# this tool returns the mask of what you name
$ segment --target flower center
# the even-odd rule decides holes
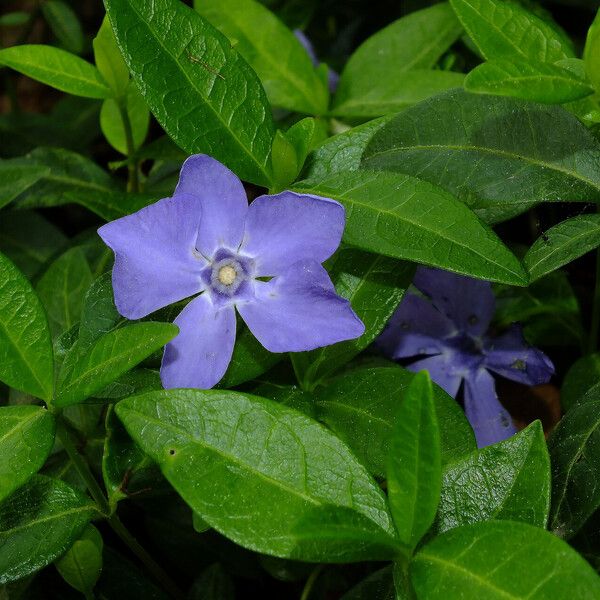
[[[221,267],[218,272],[218,279],[221,284],[228,286],[232,285],[236,279],[238,275],[237,271],[232,264],[228,264]]]

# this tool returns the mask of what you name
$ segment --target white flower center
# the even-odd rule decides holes
[[[218,279],[221,284],[228,286],[234,283],[238,275],[236,270],[233,265],[229,264],[221,267],[218,272]]]

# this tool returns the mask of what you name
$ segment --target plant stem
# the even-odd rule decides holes
[[[128,161],[128,191],[138,193],[140,190],[137,162],[132,159],[135,152],[135,148],[132,129],[126,105],[126,96],[117,101],[124,129],[126,141]]]
[[[592,353],[596,351],[598,342],[598,337],[600,326],[600,249],[596,251],[596,263],[595,286],[593,301],[591,322],[588,340],[588,353]]]
[[[301,595],[299,600],[308,600],[313,588],[315,583],[322,572],[324,568],[324,564],[320,564],[312,571],[307,579]]]

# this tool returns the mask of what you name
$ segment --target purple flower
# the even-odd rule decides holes
[[[394,359],[420,357],[406,367],[413,371],[428,370],[433,381],[455,398],[463,382],[465,412],[474,430],[479,448],[505,439],[516,432],[510,416],[500,403],[496,395],[494,379],[490,372],[527,385],[536,385],[548,381],[554,371],[553,364],[544,353],[527,345],[518,325],[514,325],[503,335],[493,338],[486,334],[495,310],[495,299],[489,283],[440,270],[420,267],[412,283],[432,301],[412,293],[406,295],[379,339],[378,345],[384,353]]]
[[[299,29],[295,29],[293,33],[302,45],[310,58],[314,67],[318,67],[320,63],[315,51],[313,44],[303,31]],[[328,66],[328,86],[330,93],[334,93],[336,91],[339,81],[339,74],[330,68]]]
[[[249,207],[242,183],[233,173],[217,161],[205,155],[193,155],[184,162],[174,195],[101,227],[98,233],[115,254],[113,283],[116,307],[128,319],[138,319],[172,303],[195,295],[175,320],[181,332],[166,348],[161,367],[161,378],[165,388],[182,387],[211,388],[221,379],[230,362],[235,341],[236,319],[234,306],[263,347],[272,352],[304,351],[358,337],[364,332],[364,325],[352,310],[348,301],[338,296],[327,273],[320,263],[332,255],[340,243],[345,221],[344,207],[331,199],[287,191],[271,196],[259,196]]]

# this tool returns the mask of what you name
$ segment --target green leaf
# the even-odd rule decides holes
[[[397,600],[394,583],[393,572],[393,566],[389,565],[372,573],[343,595],[340,600]]]
[[[522,523],[506,521],[491,521],[472,524],[454,529],[432,540],[416,556],[411,566],[411,579],[418,598],[433,600],[502,600],[527,598],[533,600],[570,600],[574,598],[595,598],[600,596],[600,579],[587,562],[564,542],[547,531]]]
[[[584,395],[593,386],[600,382],[600,353],[594,353],[582,357],[573,363],[564,377],[560,392],[560,402],[561,406],[565,412],[570,410]]]
[[[195,10],[225,35],[234,47],[255,71],[259,77],[272,104],[289,110],[308,114],[321,115],[327,110],[329,95],[326,85],[316,72],[309,56],[299,40],[272,12],[255,0],[198,0],[194,2]]]
[[[82,54],[84,46],[84,40],[82,28],[77,16],[71,7],[61,0],[45,0],[41,5],[41,9],[44,17],[61,46],[66,50],[75,54]]]
[[[583,56],[586,73],[596,90],[600,90],[600,9],[588,31]]]
[[[107,16],[105,16],[101,26],[96,36],[93,41],[93,46],[95,62],[98,69],[106,82],[111,89],[115,97],[124,97],[129,83],[129,70],[122,57],[119,49],[111,26]]]
[[[9,259],[0,253],[0,380],[12,387],[48,401],[52,397],[53,383],[53,361],[52,346],[47,319],[40,301],[28,281]]]
[[[55,566],[65,581],[75,589],[83,594],[90,595],[102,571],[102,560],[103,542],[101,534],[94,526],[88,525],[79,539],[76,540],[66,554],[56,561]]]
[[[0,502],[22,485],[43,466],[54,445],[55,425],[53,416],[44,408],[30,405],[10,406],[0,408]]]
[[[314,395],[318,419],[324,422],[341,439],[347,444],[376,477],[385,477],[385,465],[389,452],[392,429],[403,397],[415,374],[389,362],[388,366],[363,366],[347,372],[330,381],[327,386],[317,389]],[[455,460],[476,449],[474,434],[459,405],[438,386],[433,385],[433,397],[440,431],[442,462],[446,463]]]
[[[485,59],[507,58],[550,63],[575,56],[573,50],[564,36],[558,34],[555,28],[516,3],[502,0],[450,0],[451,5],[463,26]]]
[[[449,5],[442,3],[410,14],[394,22],[367,39],[351,56],[342,73],[333,103],[332,114],[354,117],[372,117],[395,112],[408,105],[420,101],[433,94],[452,87],[462,86],[463,74],[431,69],[442,55],[460,36],[462,28]]]
[[[435,408],[431,381],[427,372],[423,371],[416,374],[404,393],[392,432],[387,462],[387,485],[389,502],[398,534],[401,540],[411,553],[433,522],[440,497],[441,483],[441,456],[440,435]]]
[[[346,208],[346,224],[343,239],[346,243],[364,250],[428,265],[493,281],[500,281],[516,285],[525,285],[527,281],[526,273],[518,260],[504,245],[492,230],[482,223],[465,205],[443,189],[411,176],[394,173],[361,170],[349,173],[340,173],[313,185],[300,182],[293,186],[296,191],[332,198],[341,202]]]
[[[22,193],[33,185],[43,177],[48,175],[50,171],[47,167],[41,165],[23,164],[19,158],[0,161],[0,208],[6,206]]]
[[[229,40],[195,12],[178,0],[157,0],[151,3],[140,0],[106,0],[105,5],[126,62],[150,109],[168,134],[189,153],[206,153],[224,163],[243,179],[261,185],[268,185],[271,180],[270,152],[274,130],[269,104],[257,76],[232,46]]]
[[[247,391],[253,395],[260,396],[294,409],[316,420],[316,409],[315,398],[312,393],[305,391],[296,385],[277,384],[271,381],[259,381],[257,385]]]
[[[36,475],[24,486],[19,489],[0,505],[0,584],[23,578],[49,564],[64,553],[80,535],[87,524],[97,514],[97,510],[90,500],[80,492],[61,481],[40,475]]]
[[[11,11],[13,12],[6,13],[0,16],[0,26],[7,27],[18,27],[24,25],[29,19],[29,13],[22,11]]]
[[[110,96],[110,91],[97,68],[75,55],[56,47],[39,44],[14,46],[0,50],[0,64],[11,68],[31,78],[69,94],[91,98],[103,99]]]
[[[127,90],[126,95],[122,100],[107,99],[103,102],[100,117],[101,130],[108,142],[120,153],[128,156],[127,136],[122,114],[122,110],[126,111],[131,129],[133,150],[137,150],[143,144],[148,132],[150,120],[150,114],[146,103],[135,85],[131,83]],[[124,109],[120,108],[119,103],[125,103]]]
[[[132,324],[106,333],[91,345],[88,350],[80,353],[76,344],[67,356],[58,376],[56,397],[54,402],[57,407],[64,407],[81,402],[103,388],[169,342],[178,332],[177,326],[167,323],[140,322]]]
[[[600,246],[600,214],[588,214],[574,217],[564,221],[547,230],[541,237],[536,240],[526,254],[523,260],[525,266],[529,272],[531,281],[534,281],[582,256],[588,252]]]
[[[550,463],[543,430],[539,421],[535,421],[529,427],[504,441],[478,450],[449,464],[443,472],[441,496],[435,528],[440,532],[471,523],[496,519],[501,520],[522,521],[541,528],[546,528],[550,506]]]
[[[561,67],[540,62],[519,62],[502,59],[497,59],[485,63],[477,67],[467,75],[464,84],[465,89],[470,92],[508,96],[550,104],[558,104],[575,101],[594,93],[593,87],[587,82],[577,77],[571,72]]]
[[[92,274],[85,255],[81,247],[74,247],[63,254],[51,264],[37,283],[36,291],[46,310],[51,333],[54,337],[68,330],[79,320],[85,294],[92,281]]]
[[[319,424],[298,412],[265,399],[231,391],[165,390],[126,399],[117,405],[116,412],[134,439],[159,465],[164,475],[192,509],[214,528],[238,544],[262,553],[305,561],[345,562],[391,558],[398,551],[394,528],[381,490],[343,443]],[[210,476],[211,485],[195,485]]]
[[[600,388],[596,387],[591,388],[584,398],[570,409],[553,432],[548,443],[552,467],[552,503],[550,527],[558,535],[567,539],[576,533],[590,516],[600,507],[600,487],[598,483],[600,476]]]
[[[227,572],[219,563],[215,563],[203,571],[193,585],[189,595],[189,600],[235,600],[235,590],[233,582],[231,578]]]
[[[402,112],[376,132],[363,154],[363,166],[407,173],[441,186],[462,200],[488,222],[495,222],[509,218],[542,201],[600,201],[600,175],[597,165],[600,155],[600,145],[575,117],[560,107],[529,103],[516,99],[470,94],[462,90],[454,90],[436,96]]]

